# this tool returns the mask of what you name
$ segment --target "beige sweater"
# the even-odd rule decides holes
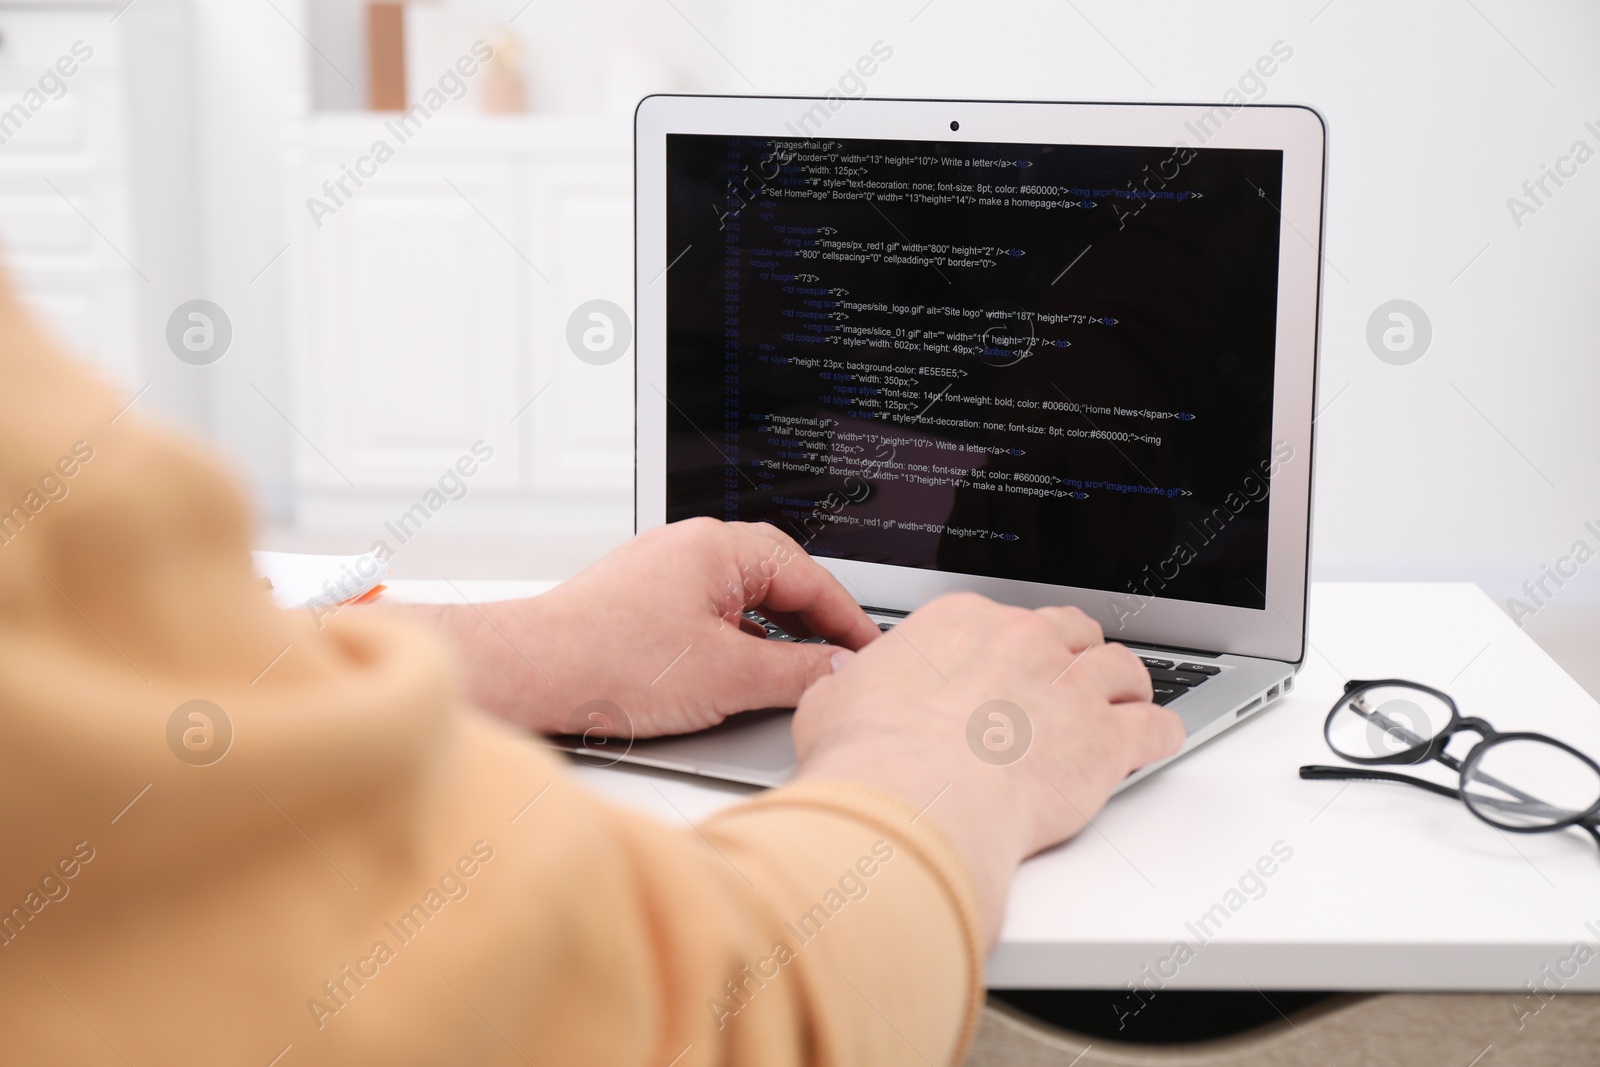
[[[250,570],[248,506],[234,481],[198,448],[155,426],[53,351],[8,294],[0,292],[0,902],[0,1060],[20,1064],[473,1065],[942,1064],[960,1056],[976,1022],[982,957],[971,878],[943,838],[899,801],[844,783],[775,790],[692,827],[663,825],[605,804],[577,787],[547,748],[467,706],[448,654],[431,638],[389,619],[347,610],[316,628],[306,614],[276,611]]]

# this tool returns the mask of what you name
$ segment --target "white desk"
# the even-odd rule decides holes
[[[1303,763],[1338,763],[1321,740],[1322,721],[1346,678],[1403,677],[1435,685],[1454,695],[1464,714],[1483,716],[1501,730],[1535,729],[1600,755],[1600,708],[1477,588],[1466,584],[1333,584],[1312,587],[1309,655],[1293,695],[1118,797],[1080,837],[1025,864],[1014,884],[1002,938],[989,961],[987,979],[993,988],[1124,988],[1131,982],[1164,988],[1519,991],[1551,970],[1563,991],[1600,991],[1600,958],[1559,974],[1577,941],[1600,944],[1600,851],[1581,830],[1532,836],[1505,834],[1475,819],[1462,804],[1399,785],[1301,781],[1296,770]],[[575,767],[574,774],[599,793],[672,824],[706,815],[750,792],[747,788],[643,769]],[[1253,864],[1280,841],[1294,852],[1264,883],[1265,891],[1212,927],[1204,944],[1188,927],[1221,901]],[[462,595],[478,601],[531,594],[549,587],[540,583],[458,582]],[[397,600],[458,601],[445,582],[397,582],[390,595]],[[1171,956],[1179,940],[1196,950],[1181,966]]]

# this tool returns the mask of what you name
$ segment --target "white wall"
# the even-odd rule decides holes
[[[199,221],[203,296],[221,305],[233,321],[233,346],[222,360],[208,368],[211,434],[250,482],[266,519],[282,519],[290,507],[289,450],[293,430],[262,397],[287,411],[286,292],[282,258],[273,262],[288,241],[283,149],[285,123],[307,106],[306,46],[296,29],[308,25],[302,3],[242,4],[234,0],[191,0],[195,25],[195,76],[194,125],[197,197],[193,208]]]

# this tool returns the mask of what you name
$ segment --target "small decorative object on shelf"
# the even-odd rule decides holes
[[[391,2],[368,3],[367,16],[368,40],[368,105],[370,109],[380,111],[398,111],[406,108],[406,84],[404,26],[405,17],[404,4]]]
[[[522,72],[523,50],[520,40],[509,27],[499,27],[490,34],[488,42],[494,51],[493,57],[485,67],[483,78],[482,110],[488,114],[521,113],[527,110],[525,79]]]

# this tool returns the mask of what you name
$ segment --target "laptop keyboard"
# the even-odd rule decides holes
[[[1140,656],[1152,679],[1153,702],[1159,705],[1166,705],[1220,673],[1219,666],[1192,661]],[[764,628],[769,639],[805,643],[826,643],[820,638],[797,639],[755,611],[745,611],[742,617]],[[880,631],[887,632],[894,628],[894,623],[878,622]]]
[[[1165,705],[1220,673],[1220,667],[1188,661],[1176,661],[1147,656],[1140,657],[1152,679],[1154,704]]]

